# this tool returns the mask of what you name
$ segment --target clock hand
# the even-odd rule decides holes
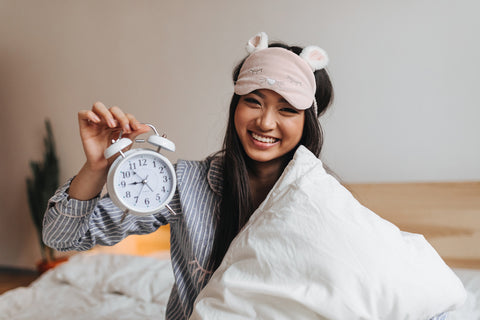
[[[134,182],[129,184],[137,184],[142,183],[142,184],[147,186],[153,193],[155,191],[148,185],[147,180],[148,182],[147,178],[148,180],[148,175],[144,178],[143,178],[140,176],[134,171],[133,173],[141,178],[143,180],[140,182]]]
[[[153,189],[147,184],[148,175],[140,182],[135,182],[134,184],[142,183],[142,185],[140,189],[139,193],[136,199],[135,204],[137,204],[140,196],[142,192],[145,185],[147,185],[147,186],[153,193]]]
[[[140,196],[145,185],[146,184],[142,184],[142,185],[139,192],[135,202],[135,204],[137,204]]]
[[[144,178],[143,178],[140,176],[134,171],[133,170],[133,174],[138,176],[141,180],[142,181],[136,181],[128,184],[130,185],[134,185],[142,183],[142,184],[146,184],[146,181],[148,177],[148,175]],[[150,187],[149,188],[153,191]]]
[[[139,178],[143,181],[144,181],[148,178],[148,174],[146,178],[143,178],[140,176],[134,171],[133,170],[133,174],[139,176]]]
[[[142,180],[142,183],[148,187],[153,193],[154,191],[149,185],[147,182],[148,180],[147,181],[148,177],[148,174],[145,178],[145,179]]]
[[[153,192],[155,191],[148,185],[149,184],[145,182],[145,185]]]
[[[149,186],[149,184],[147,182],[148,174],[146,177],[142,182],[143,183],[153,192],[155,191]]]
[[[127,184],[129,185],[136,185],[142,183],[143,183],[144,178],[143,180],[134,170],[133,173],[133,174],[139,176],[139,178],[143,181],[137,181],[130,183]]]

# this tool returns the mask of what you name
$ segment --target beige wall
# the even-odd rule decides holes
[[[29,173],[28,161],[41,158],[44,117],[50,118],[53,124],[61,166],[61,179],[65,180],[76,172],[84,161],[77,130],[76,112],[98,100],[110,105],[119,105],[142,121],[154,124],[176,142],[178,151],[168,156],[173,160],[179,158],[200,159],[218,149],[223,135],[227,106],[232,90],[230,75],[233,67],[244,55],[244,42],[256,32],[266,31],[272,38],[302,45],[317,44],[327,50],[331,58],[330,71],[336,91],[335,104],[323,121],[326,133],[325,160],[347,182],[394,181],[447,181],[480,179],[478,83],[480,47],[477,40],[480,27],[476,14],[480,8],[477,1],[428,1],[386,2],[262,0],[224,1],[33,1],[0,0],[0,96],[2,144],[0,202],[0,265],[31,268],[39,257],[35,231],[29,219],[24,180]]]

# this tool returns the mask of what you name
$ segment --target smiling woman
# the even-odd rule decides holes
[[[168,319],[184,319],[191,313],[197,293],[204,287],[222,260],[231,242],[267,195],[300,145],[304,145],[316,158],[319,154],[323,143],[318,117],[329,107],[332,97],[332,85],[324,68],[328,60],[324,50],[312,46],[305,49],[274,43],[269,48],[266,34],[262,33],[251,39],[248,45],[250,54],[234,70],[234,93],[231,100],[227,130],[222,151],[202,161],[179,161],[176,165],[177,189],[169,205],[172,210],[161,210],[153,215],[143,216],[124,215],[121,208],[115,205],[110,194],[100,199],[98,195],[104,184],[110,163],[103,156],[103,152],[120,130],[132,139],[149,129],[139,123],[134,116],[115,106],[109,108],[99,101],[89,110],[83,110],[78,113],[80,133],[87,161],[77,175],[58,190],[49,203],[44,226],[44,241],[59,250],[87,250],[96,244],[114,245],[130,234],[145,234],[153,232],[162,225],[170,224],[172,262],[177,281],[174,286],[167,310]]]
[[[351,238],[362,249],[354,250],[358,256],[365,249],[373,249],[369,242],[362,247],[363,234],[353,225],[354,232],[341,232],[344,223],[337,223],[331,228],[322,224],[322,213],[330,218],[353,217],[348,209],[352,203],[350,194],[341,188],[330,189],[338,184],[333,177],[325,178],[326,174],[318,157],[323,145],[322,133],[318,119],[329,106],[333,95],[332,85],[324,68],[328,60],[324,51],[317,47],[302,48],[280,44],[268,44],[266,33],[262,33],[250,39],[248,46],[250,54],[238,65],[233,74],[234,92],[231,100],[226,134],[222,150],[202,161],[178,161],[175,168],[177,179],[176,191],[167,208],[146,216],[127,215],[113,202],[110,194],[100,198],[98,194],[105,181],[110,164],[103,156],[104,150],[120,129],[132,139],[146,130],[133,116],[117,107],[108,107],[98,101],[90,110],[79,111],[80,134],[87,160],[77,176],[60,187],[50,201],[44,224],[44,241],[59,250],[87,250],[96,244],[113,245],[129,235],[152,233],[162,225],[170,224],[170,251],[175,280],[166,311],[168,319],[186,319],[191,315],[197,295],[206,287],[215,271],[220,270],[233,239],[257,221],[254,212],[268,220],[270,215],[263,215],[261,208],[274,202],[285,214],[280,230],[267,231],[262,237],[268,245],[267,251],[274,256],[262,265],[276,266],[267,273],[268,280],[280,275],[281,279],[300,280],[299,274],[310,276],[309,270],[329,267],[336,270],[335,254],[331,260],[318,257],[317,265],[310,261],[311,253],[303,256],[307,260],[300,265],[308,271],[283,276],[282,272],[298,265],[294,256],[275,264],[276,259],[300,252],[285,244],[287,238],[278,236],[288,226],[297,226],[298,243],[303,250],[314,247],[328,249],[330,244],[345,240],[346,258],[351,258]],[[367,224],[366,231],[375,245],[383,235],[371,231],[368,221],[373,220],[378,222],[375,227],[386,224],[363,211],[356,218]],[[457,304],[446,296],[446,303],[434,305],[427,315],[431,316],[446,311],[448,306]],[[305,281],[305,287],[291,291],[310,293],[308,299],[315,300],[315,305],[329,305],[316,300],[324,295],[310,294],[311,282]],[[442,292],[448,289],[432,275],[426,291]],[[368,251],[362,257],[377,267],[384,261]],[[286,310],[279,309],[273,291],[269,291],[267,300],[274,300],[279,312],[285,311],[283,317],[292,318]],[[407,253],[408,259],[414,265],[423,265],[416,255]],[[324,245],[318,243],[320,230],[325,235],[331,235]],[[395,227],[390,226],[384,229],[393,239],[397,233]],[[355,269],[354,274],[365,267],[375,276],[377,268],[369,268],[370,264]],[[298,183],[289,172],[301,173],[303,183]],[[286,218],[302,219],[298,224]],[[341,301],[347,304],[346,311],[351,300],[347,298]],[[266,285],[268,281],[259,281],[258,286]],[[294,293],[283,297],[290,301]],[[262,275],[262,268],[250,268],[257,271]],[[377,278],[380,287],[386,282]],[[437,264],[438,269],[445,270],[445,266]],[[272,226],[268,221],[260,225]],[[285,189],[278,189],[282,182]],[[318,189],[323,183],[326,189]],[[424,297],[436,297],[428,293]],[[250,307],[257,307],[255,301]],[[349,262],[341,265],[352,266]],[[413,272],[417,277],[422,273]]]

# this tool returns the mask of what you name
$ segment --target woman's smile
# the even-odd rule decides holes
[[[249,131],[252,138],[254,142],[260,146],[270,147],[277,143],[281,140],[273,137],[263,135],[250,131]]]

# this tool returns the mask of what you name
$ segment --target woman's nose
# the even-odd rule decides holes
[[[269,131],[275,128],[276,123],[275,116],[273,112],[267,108],[262,112],[257,119],[257,124],[259,128],[263,131]]]

